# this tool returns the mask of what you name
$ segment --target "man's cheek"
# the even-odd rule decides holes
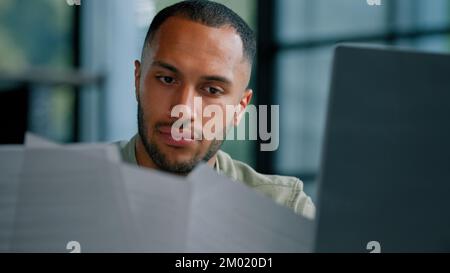
[[[168,118],[165,116],[169,115],[173,107],[173,105],[171,105],[169,96],[163,92],[155,92],[149,95],[148,102],[147,102],[152,113],[157,116],[164,116],[164,118]]]
[[[152,110],[152,106],[151,108],[147,103],[145,106],[142,106],[142,122],[147,132],[147,135],[150,136],[153,131],[153,128],[155,124],[154,118],[155,116]]]

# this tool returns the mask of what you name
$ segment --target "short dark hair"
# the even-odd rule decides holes
[[[142,53],[142,59],[147,46],[151,42],[155,34],[160,27],[169,17],[178,16],[197,22],[210,27],[214,27],[218,28],[224,26],[231,26],[241,38],[243,45],[243,53],[248,60],[252,65],[256,50],[256,41],[255,36],[252,30],[240,16],[226,6],[222,4],[206,0],[190,0],[177,3],[167,7],[158,12],[152,21],[146,35]]]

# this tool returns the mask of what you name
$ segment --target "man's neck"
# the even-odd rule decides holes
[[[153,169],[159,169],[157,165],[156,165],[148,154],[143,143],[141,138],[139,134],[136,139],[135,148],[136,160],[138,165],[142,167],[145,167]],[[212,158],[208,160],[207,164],[212,167],[214,168],[216,161],[216,155],[217,157],[216,153]]]

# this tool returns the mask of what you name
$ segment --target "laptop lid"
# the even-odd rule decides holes
[[[335,51],[327,121],[319,182],[318,220],[316,246],[317,252],[367,252],[371,251],[392,252],[446,252],[450,250],[450,56],[379,47],[348,45],[339,45]]]

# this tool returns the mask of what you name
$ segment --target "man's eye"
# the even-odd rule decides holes
[[[211,87],[206,87],[205,90],[210,94],[214,95],[223,93],[223,91],[217,88]]]
[[[162,83],[167,84],[173,84],[175,81],[175,79],[171,77],[167,76],[159,76],[157,77]]]

